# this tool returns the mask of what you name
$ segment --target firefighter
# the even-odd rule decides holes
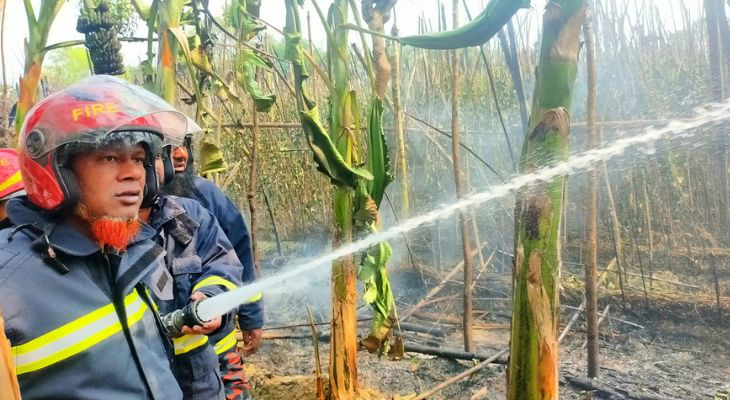
[[[237,287],[241,285],[242,267],[230,243],[218,224],[214,216],[196,200],[161,194],[152,206],[141,211],[141,218],[159,233],[156,237],[166,250],[165,261],[173,283],[173,293],[166,298],[157,301],[160,313],[165,314],[184,307],[192,300],[200,300]],[[233,334],[233,313],[225,316],[215,325],[215,329],[196,330],[184,327],[186,335],[174,339],[173,371],[182,389],[184,399],[223,399],[225,391],[219,372],[219,362],[214,345],[222,338],[235,341]],[[170,146],[166,146],[162,156],[157,159],[157,173],[161,182],[171,179],[172,165],[169,161]]]
[[[187,130],[187,118],[167,105],[164,101],[141,88],[112,77],[97,75],[83,80],[42,100],[28,112],[19,137],[19,163],[28,198],[11,199],[7,206],[9,216],[16,227],[0,231],[0,293],[5,320],[5,333],[12,346],[15,368],[23,398],[27,400],[57,398],[120,400],[125,399],[179,399],[183,396],[168,363],[172,347],[165,336],[150,293],[159,295],[172,290],[163,260],[164,249],[152,239],[156,232],[138,220],[139,207],[148,207],[156,197],[158,186],[153,157],[159,150],[164,133],[179,135]]]
[[[8,228],[12,225],[7,217],[6,206],[7,201],[12,198],[22,196],[26,194],[19,169],[18,160],[18,156],[16,150],[11,148],[0,148],[0,229]]]
[[[164,187],[166,192],[177,196],[191,198],[198,201],[213,214],[231,243],[243,267],[242,282],[247,283],[253,282],[256,277],[249,233],[241,213],[233,203],[213,182],[198,176],[194,172],[194,163],[192,159],[192,136],[187,134],[182,146],[173,147],[169,157],[175,177],[170,181],[166,179]],[[229,400],[247,397],[250,389],[245,376],[243,361],[236,348],[236,342],[231,335],[221,338],[217,337],[214,345],[219,356],[221,372],[226,389],[226,398]],[[262,328],[264,323],[263,299],[242,305],[238,310],[238,324],[243,337],[243,356],[248,356],[256,352],[261,345]]]

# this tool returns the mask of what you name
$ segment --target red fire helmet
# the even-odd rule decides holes
[[[154,167],[154,159],[163,141],[180,142],[190,130],[195,130],[194,122],[160,98],[145,89],[114,77],[102,75],[94,75],[55,93],[36,104],[28,113],[20,133],[19,150],[20,169],[30,201],[43,209],[55,212],[75,206],[79,197],[78,187],[71,169],[69,156],[77,152],[121,144],[132,145],[140,144],[147,149],[145,199],[142,205],[149,204],[157,192],[157,179]]]
[[[0,148],[0,201],[25,194],[24,187],[19,167],[18,159],[18,155],[15,149],[9,148]]]

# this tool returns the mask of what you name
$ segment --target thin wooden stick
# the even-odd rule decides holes
[[[597,327],[600,327],[601,324],[608,315],[609,310],[610,308],[610,304],[607,304],[602,313],[600,313],[600,318],[598,318],[597,323]],[[587,340],[582,344],[582,349],[585,349],[587,346]]]
[[[410,317],[415,312],[424,305],[432,297],[441,291],[446,285],[462,268],[465,262],[462,260],[443,278],[439,284],[428,292],[425,297],[410,309],[401,316],[400,320],[403,321]],[[470,253],[470,257],[474,257],[482,248],[486,246],[486,242],[484,244]]]
[[[496,354],[473,367],[443,382],[431,389],[418,395],[411,400],[423,400],[447,387],[452,385],[457,382],[473,374],[491,363],[496,360],[502,355],[507,353],[509,351],[506,349],[501,351]]]
[[[318,335],[316,327],[314,322],[314,318],[310,307],[308,305],[307,308],[308,316],[312,333],[312,340],[314,348],[315,356],[315,363],[316,385],[316,395],[318,400],[324,400],[324,385],[321,374],[321,369],[320,356],[318,342]]]
[[[645,327],[641,325],[631,322],[614,317],[611,316],[610,319],[613,320],[641,329],[645,329]],[[569,306],[563,306],[563,307],[575,310],[578,310],[578,308]]]

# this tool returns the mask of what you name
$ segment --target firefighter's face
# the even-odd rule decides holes
[[[189,156],[187,148],[184,146],[180,146],[172,149],[172,153],[171,154],[173,162],[175,173],[179,173],[184,171],[187,167]]]
[[[129,219],[136,218],[143,198],[145,181],[145,171],[144,167],[145,151],[142,146],[136,145],[132,147],[94,151],[78,154],[73,159],[72,168],[78,182],[81,193],[80,203],[90,216]]]

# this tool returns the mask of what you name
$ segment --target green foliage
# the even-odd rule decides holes
[[[368,157],[367,168],[374,178],[369,184],[369,194],[379,208],[386,188],[394,179],[391,170],[391,164],[387,144],[382,125],[383,107],[382,101],[377,96],[373,96],[370,109],[368,121]]]
[[[348,186],[353,189],[357,188],[360,178],[369,181],[374,178],[368,171],[358,168],[352,168],[346,163],[324,128],[320,122],[319,112],[316,105],[309,110],[300,112],[300,116],[303,129],[307,137],[307,141],[313,153],[314,159],[317,165],[317,169],[329,177],[333,184],[343,186]]]
[[[454,30],[422,35],[407,36],[400,39],[401,44],[416,47],[430,49],[454,49],[481,45],[485,43],[495,35],[519,9],[529,7],[529,0],[491,0],[482,12],[469,23]]]
[[[236,31],[254,35],[261,31],[265,28],[263,24],[247,15],[247,0],[235,0],[226,7],[223,12],[224,22],[227,26],[231,27]]]
[[[276,95],[264,93],[257,81],[256,73],[258,68],[266,71],[270,70],[270,66],[252,50],[247,48],[239,48],[234,65],[235,74],[238,85],[251,96],[256,112],[268,112],[276,101]],[[244,42],[253,39],[258,33],[264,29],[263,24],[249,15],[248,10],[248,5],[246,0],[239,0],[235,2],[226,10],[228,22],[235,28],[239,38],[239,41]]]
[[[201,144],[200,153],[200,173],[204,175],[208,175],[213,173],[226,171],[227,167],[227,163],[221,150],[214,144],[205,141]]]
[[[243,49],[239,53],[236,59],[235,73],[239,86],[245,90],[251,97],[254,102],[256,111],[261,112],[268,112],[276,101],[276,95],[270,93],[265,95],[260,86],[256,80],[256,69],[259,68],[269,70],[269,67],[264,60],[259,57],[251,50],[247,49]]]
[[[81,79],[90,75],[90,66],[86,49],[82,46],[75,46],[73,47],[67,47],[55,50],[48,53],[46,62],[43,69],[46,78],[51,87],[56,88],[65,87]]]

